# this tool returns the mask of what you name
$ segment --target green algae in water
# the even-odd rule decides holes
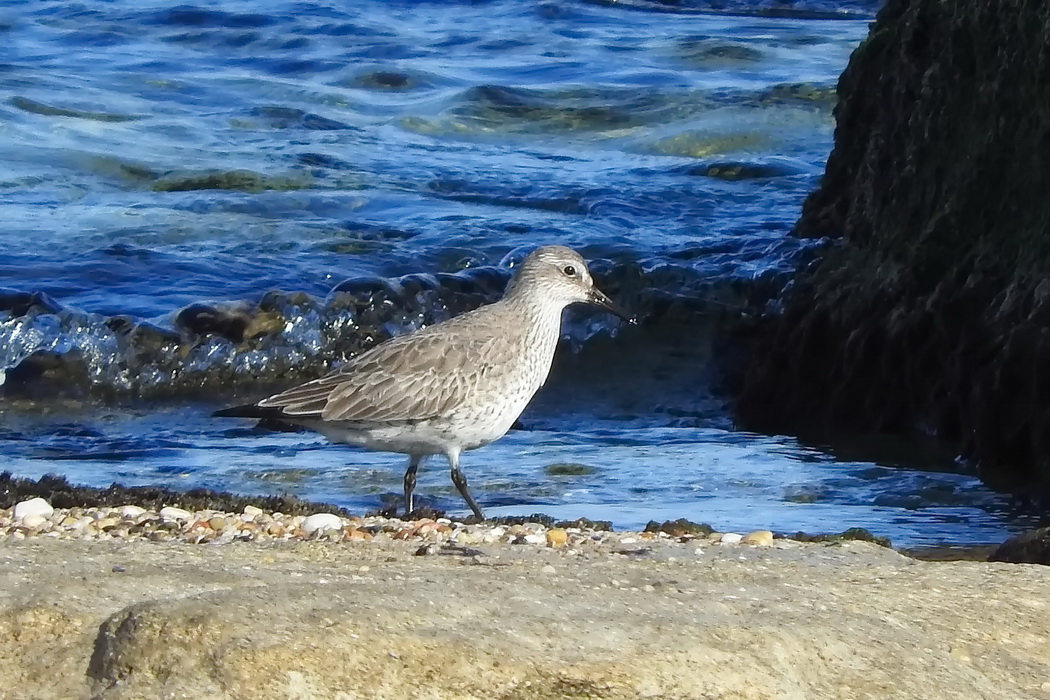
[[[227,190],[257,193],[269,190],[290,191],[312,188],[312,179],[305,176],[299,178],[266,176],[249,170],[234,170],[180,175],[168,175],[155,182],[151,189],[156,192],[172,192],[206,190]]]
[[[44,116],[52,116],[83,119],[102,122],[124,122],[138,120],[140,116],[88,111],[58,107],[19,96],[8,99],[8,104],[23,111]]]
[[[597,473],[598,469],[594,467],[580,463],[556,463],[548,465],[545,469],[546,473],[551,476],[578,476],[589,475]]]
[[[761,150],[768,145],[769,137],[763,134],[754,133],[721,134],[705,131],[688,131],[657,142],[654,146],[655,151],[662,154],[672,156],[703,157],[745,150]]]
[[[688,38],[680,41],[676,52],[680,58],[694,68],[714,70],[749,67],[762,61],[765,57],[763,52],[752,47],[736,43],[729,43],[702,38]]]

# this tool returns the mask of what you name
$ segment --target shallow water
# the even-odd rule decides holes
[[[941,454],[930,461],[918,448],[884,464],[837,459],[830,450],[732,430],[715,369],[732,359],[725,319],[760,311],[810,245],[787,235],[831,148],[835,80],[866,29],[877,3],[658,3],[226,2],[200,7],[120,0],[104,4],[9,3],[0,10],[0,215],[0,288],[45,294],[25,309],[0,305],[0,367],[9,370],[0,412],[6,468],[25,476],[59,471],[75,481],[200,485],[249,492],[287,491],[364,510],[377,507],[400,491],[402,458],[327,445],[315,435],[259,432],[243,422],[207,418],[223,402],[257,395],[310,375],[374,342],[495,297],[506,275],[485,268],[514,262],[530,247],[554,241],[578,247],[593,260],[602,285],[648,320],[635,330],[584,312],[572,314],[556,375],[523,419],[523,429],[463,460],[478,498],[492,514],[555,512],[637,526],[649,519],[689,517],[723,528],[827,531],[862,525],[903,545],[996,542],[1031,522]],[[269,298],[270,330],[242,341],[198,335],[175,317],[187,304],[262,300],[274,288],[310,296]],[[76,380],[14,388],[20,368],[39,355],[76,359]],[[461,510],[441,460],[432,460],[420,478],[419,492],[439,507]],[[460,273],[467,274],[383,280],[416,273]]]

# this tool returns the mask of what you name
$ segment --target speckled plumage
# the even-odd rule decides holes
[[[539,248],[525,259],[501,300],[444,322],[380,344],[327,375],[262,400],[254,406],[224,411],[219,415],[259,415],[259,409],[272,416],[316,430],[333,441],[411,455],[405,479],[406,510],[411,511],[416,468],[427,455],[445,454],[451,464],[453,481],[478,518],[484,517],[470,494],[458,465],[460,452],[482,446],[504,436],[548,377],[559,336],[562,312],[567,305],[578,302],[594,303],[627,318],[593,285],[585,261],[575,251],[558,245]]]

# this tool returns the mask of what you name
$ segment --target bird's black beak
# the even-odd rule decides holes
[[[596,288],[592,288],[589,295],[589,303],[611,312],[631,325],[636,325],[637,321],[632,315],[609,299],[606,295]]]

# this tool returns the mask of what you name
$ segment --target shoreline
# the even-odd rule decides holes
[[[294,496],[249,496],[200,488],[183,491],[151,486],[125,487],[117,483],[105,488],[71,484],[65,476],[46,475],[38,479],[14,477],[8,471],[0,474],[0,539],[44,536],[89,539],[97,522],[103,522],[106,532],[116,532],[110,538],[149,539],[152,532],[171,535],[154,539],[206,543],[224,537],[225,526],[219,527],[218,518],[231,528],[223,541],[245,541],[269,534],[237,520],[246,512],[271,519],[275,512],[280,516],[281,527],[276,539],[302,539],[321,534],[296,532],[305,516],[329,513],[342,518],[345,538],[358,529],[360,533],[403,532],[428,523],[440,523],[439,538],[469,523],[470,519],[446,518],[444,512],[423,508],[405,518],[378,511],[361,516],[334,504],[304,500]],[[527,516],[495,517],[476,526],[511,528],[533,524],[532,533],[542,535],[549,529],[615,533],[625,537],[656,532],[692,540],[698,533],[717,543],[721,535],[727,534],[732,545],[734,538],[769,532],[769,539],[815,542],[846,540],[870,540],[916,559],[932,561],[986,561],[1001,544],[956,545],[949,543],[933,546],[893,548],[889,539],[859,527],[851,527],[840,533],[784,533],[767,530],[744,533],[720,532],[711,526],[682,519],[660,523],[653,521],[643,531],[615,530],[609,522],[584,520],[558,521],[540,512]],[[39,497],[59,513],[44,531],[17,524],[11,511],[16,503]],[[168,527],[160,529],[164,507],[187,511],[179,531],[169,526],[175,518],[166,518]],[[340,541],[329,532],[327,541]],[[125,520],[122,510],[130,514]]]

